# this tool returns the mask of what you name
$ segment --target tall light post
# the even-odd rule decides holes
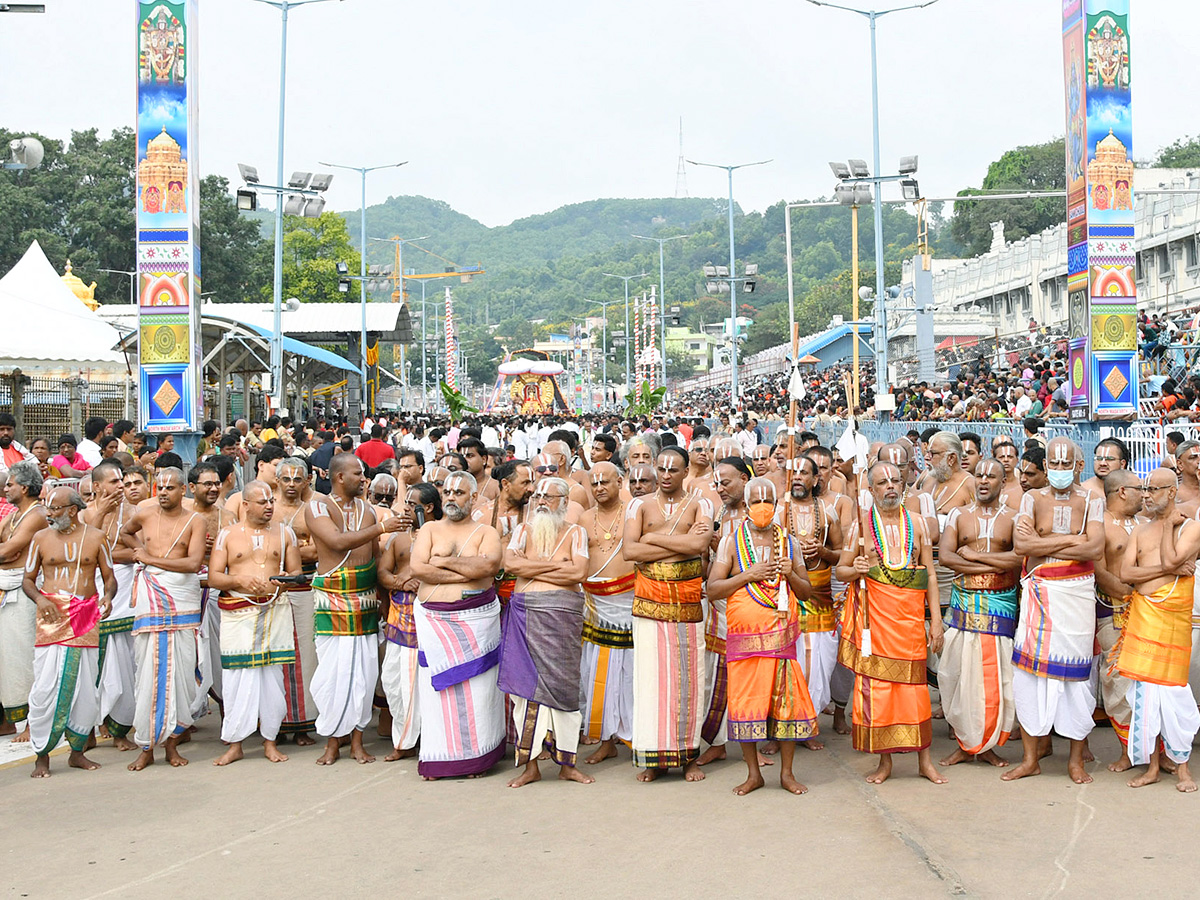
[[[273,297],[273,328],[270,347],[270,365],[273,390],[278,394],[283,380],[282,345],[283,213],[284,179],[284,151],[286,87],[287,35],[289,9],[313,3],[328,2],[332,0],[254,0],[278,9],[281,14],[280,82],[278,124],[274,268]]]
[[[664,243],[683,239],[691,236],[691,234],[678,235],[666,238],[658,238],[632,234],[635,239],[655,242],[658,243],[660,262],[659,307],[661,322],[660,332],[662,343],[661,365],[662,381],[663,386],[667,384],[666,361],[666,339],[665,328],[667,304],[665,294]]]
[[[619,301],[612,300],[608,301],[593,301],[602,307],[602,316],[603,320],[602,331],[602,344],[601,348],[602,356],[602,383],[603,399],[602,406],[607,405],[607,390],[608,386],[607,375],[607,357],[608,353],[607,334],[607,307],[614,304]]]
[[[360,407],[366,407],[367,363],[366,333],[367,255],[366,214],[366,177],[369,172],[378,170],[403,166],[407,161],[397,163],[377,165],[372,167],[359,167],[323,162],[319,165],[359,172],[361,177],[360,230],[361,251],[360,256],[360,295],[361,317],[360,352]]]
[[[399,298],[393,291],[393,301],[403,304],[404,298],[404,282],[403,249],[404,244],[426,239],[430,236],[423,236],[418,238],[408,239],[402,239],[398,237],[386,238],[372,238],[371,242],[392,243],[396,246],[397,260],[396,284],[398,288]],[[409,398],[409,385],[408,372],[405,362],[405,351],[404,344],[400,342],[401,362],[401,369],[403,377],[402,386],[402,403],[407,409]],[[365,303],[363,309],[365,319]]]
[[[818,0],[807,0],[812,4],[821,7],[828,7],[854,13],[868,19],[870,29],[872,95],[873,171],[878,174],[881,170],[876,31],[876,21],[885,15],[897,12],[925,8],[939,1],[932,0],[879,11],[862,9]],[[877,382],[887,384],[887,332],[886,309],[883,304],[884,290],[882,208],[880,186],[876,182],[876,201],[874,205],[874,231],[876,274],[877,327],[882,332],[876,334],[876,349]]]
[[[136,307],[137,303],[136,298],[136,271],[119,270],[107,268],[100,268],[99,271],[114,274],[121,274],[130,277],[130,299],[131,305]]]
[[[601,273],[606,277],[621,278],[624,283],[625,325],[624,341],[625,345],[625,371],[626,397],[630,394],[632,382],[629,345],[630,337],[629,296],[629,283],[630,279],[647,277],[649,273],[643,272],[635,275],[621,275],[610,273]]]
[[[693,165],[722,169],[727,172],[729,189],[728,208],[729,252],[729,272],[731,279],[736,268],[734,236],[733,189],[733,171],[740,168],[767,164],[773,160],[768,160],[736,165],[725,165],[699,162],[688,160],[687,162]],[[731,369],[731,404],[735,409],[738,405],[738,359],[737,344],[738,332],[736,291],[733,281],[730,281],[731,334],[731,349],[730,353]]]

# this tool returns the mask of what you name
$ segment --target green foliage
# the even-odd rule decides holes
[[[1183,137],[1161,149],[1153,164],[1155,167],[1172,168],[1185,168],[1200,167],[1200,136],[1195,137]]]
[[[649,381],[643,381],[641,385],[636,391],[637,397],[629,396],[625,397],[626,407],[627,416],[651,416],[663,401],[667,390],[665,386],[660,386],[651,390]]]
[[[285,216],[284,221],[283,284],[284,297],[296,297],[302,302],[347,302],[349,296],[338,291],[337,262],[345,262],[351,273],[357,274],[360,267],[360,255],[350,242],[345,219],[338,213],[326,212],[317,218]],[[359,295],[359,286],[356,280],[351,286],[350,298],[357,299]],[[272,292],[270,285],[265,285],[261,291],[263,299],[270,299]]]
[[[667,363],[666,372],[668,380],[685,379],[691,377],[696,374],[696,367],[697,357],[687,350],[683,341],[667,341],[666,350]]]
[[[1066,205],[1062,198],[1040,198],[1034,199],[989,201],[974,203],[957,201],[951,221],[951,233],[970,255],[983,254],[990,248],[992,237],[990,223],[1003,220],[1005,227],[1005,238],[1009,241],[1017,240],[1065,221]],[[958,192],[959,197],[986,192],[1062,191],[1065,187],[1065,152],[1063,139],[1059,138],[1042,144],[1019,147],[1007,152],[990,165],[980,190],[969,188]]]
[[[478,412],[477,408],[471,405],[466,397],[458,391],[449,387],[446,381],[441,381],[440,386],[447,410],[452,422],[461,421],[465,414]]]

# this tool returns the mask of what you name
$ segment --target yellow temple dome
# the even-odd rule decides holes
[[[93,280],[90,286],[85,285],[79,277],[73,274],[70,260],[68,259],[64,267],[65,271],[61,278],[62,282],[94,313],[100,304],[93,298],[97,285]]]
[[[181,150],[180,146],[167,131],[164,125],[160,134],[152,139],[147,144],[147,158],[166,157],[176,160],[181,159]]]

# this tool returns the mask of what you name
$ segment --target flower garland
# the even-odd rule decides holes
[[[740,569],[744,572],[758,562],[750,532],[750,523],[747,519],[735,532],[735,545]],[[776,607],[782,576],[778,576],[772,580],[747,583],[746,588],[752,599],[764,606],[771,608]],[[787,533],[777,525],[771,525],[774,530],[773,541],[776,547],[777,558],[790,558]],[[765,584],[769,589],[763,589]]]

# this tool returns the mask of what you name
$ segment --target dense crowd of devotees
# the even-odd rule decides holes
[[[393,747],[386,760],[415,756],[424,779],[482,775],[507,759],[519,769],[510,786],[529,785],[550,765],[562,780],[590,783],[598,761],[628,755],[644,783],[678,769],[692,783],[737,743],[748,772],[738,795],[764,786],[763,766],[777,766],[781,788],[799,795],[794,748],[821,751],[819,717],[879,762],[866,780],[880,784],[892,774],[895,754],[915,754],[918,774],[941,785],[946,767],[972,760],[1000,768],[1006,781],[1039,774],[1052,752],[1052,733],[1069,742],[1065,771],[1076,784],[1090,781],[1088,736],[1098,721],[1111,724],[1123,749],[1110,771],[1146,766],[1128,784],[1141,787],[1173,772],[1180,792],[1196,790],[1187,761],[1200,722],[1192,661],[1195,566],[1200,552],[1200,444],[1184,442],[1169,463],[1140,480],[1120,439],[1099,442],[1086,480],[1083,453],[1070,439],[984,442],[972,432],[935,431],[841,456],[809,432],[784,429],[773,447],[748,430],[612,421],[584,431],[571,419],[522,430],[521,444],[498,440],[494,421],[438,429],[428,455],[407,432],[396,446],[378,423],[359,442],[346,435],[303,457],[286,451],[274,420],[253,444],[243,422],[187,472],[170,449],[148,460],[119,450],[69,486],[43,479],[44,464],[14,442],[12,417],[0,417],[7,501],[0,530],[0,693],[6,729],[33,745],[35,778],[50,775],[50,754],[65,737],[71,767],[97,769],[86,753],[99,737],[128,752],[133,772],[164,759],[179,768],[200,716],[220,714],[221,767],[243,758],[245,742],[258,732],[267,761],[286,761],[282,745],[323,743],[317,763],[373,762],[362,737],[373,722]],[[932,719],[944,717],[958,746],[938,766],[931,757]],[[233,453],[250,445],[255,472],[241,485]],[[998,753],[1019,728],[1019,757]]]

